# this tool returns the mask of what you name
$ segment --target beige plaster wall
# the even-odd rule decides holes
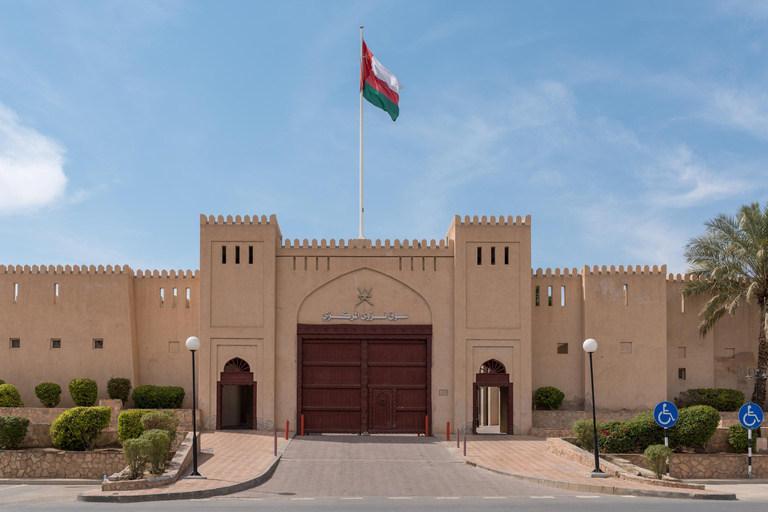
[[[34,393],[35,386],[42,382],[54,382],[62,387],[61,407],[70,407],[74,405],[68,391],[68,383],[75,378],[91,378],[97,382],[99,389],[98,398],[107,398],[106,382],[113,377],[127,377],[136,383],[138,376],[135,318],[133,308],[133,271],[127,267],[64,267],[30,266],[6,267],[0,264],[0,378],[17,387],[25,404],[31,406],[41,405]],[[10,338],[19,338],[21,345],[19,349],[10,349]],[[51,349],[51,338],[61,339],[61,349]],[[93,339],[103,339],[104,349],[93,349]],[[18,297],[14,303],[14,284],[18,284]],[[54,297],[54,285],[59,284],[59,297]]]
[[[584,340],[584,308],[582,278],[576,270],[538,269],[532,278],[529,300],[532,305],[532,384],[533,390],[546,386],[555,386],[566,394],[561,409],[579,409],[583,407],[584,399],[584,353],[581,346]],[[558,354],[558,343],[567,343],[568,354]],[[552,301],[550,306],[548,299],[548,288],[552,286]],[[564,306],[561,295],[562,287],[566,288]],[[536,305],[536,286],[539,291],[539,306]]]

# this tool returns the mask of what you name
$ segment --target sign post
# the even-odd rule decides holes
[[[746,403],[740,409],[738,415],[739,420],[742,426],[748,430],[748,478],[751,479],[752,467],[752,429],[759,428],[764,418],[762,409],[757,404],[751,403]]]
[[[679,415],[677,408],[672,402],[666,401],[659,402],[654,409],[654,419],[658,425],[664,428],[665,447],[669,447],[668,436],[668,428],[669,428],[675,425],[678,419]],[[669,478],[669,459],[667,459],[667,475]]]

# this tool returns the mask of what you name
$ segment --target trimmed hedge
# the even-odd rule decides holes
[[[739,424],[734,424],[728,428],[728,442],[734,449],[738,453],[747,453],[749,443],[748,434],[748,430]],[[752,449],[754,454],[756,448],[756,443],[759,431],[758,429],[753,432],[752,441]]]
[[[16,416],[0,416],[0,449],[6,450],[9,449],[16,449],[24,440],[27,434],[28,428],[30,422],[29,418]]]
[[[136,407],[144,409],[176,409],[181,408],[184,400],[185,392],[182,387],[174,386],[162,386],[144,385],[133,389],[132,398]]]
[[[669,456],[674,452],[663,444],[655,444],[657,445],[652,445],[646,448],[644,452],[644,461],[647,467],[653,471],[658,479],[661,479],[666,467],[666,462]]]
[[[96,382],[90,379],[85,378],[81,379],[73,379],[69,384],[69,392],[75,404],[81,407],[90,407],[96,404],[98,393],[98,388]]]
[[[51,424],[50,432],[54,446],[62,450],[77,451],[92,450],[94,443],[103,429],[109,426],[111,414],[111,409],[107,407],[75,407],[64,412]]]
[[[0,387],[0,407],[24,407],[24,404],[16,387],[10,384],[2,384]]]
[[[721,412],[729,412],[738,411],[740,407],[744,404],[745,396],[742,391],[732,389],[716,388],[696,388],[682,392],[673,400],[678,408],[686,408],[698,405],[706,405],[712,407]]]
[[[126,378],[111,378],[107,384],[107,391],[110,399],[121,399],[123,406],[127,402],[132,386],[130,380]]]
[[[140,421],[143,431],[145,432],[158,429],[166,432],[172,445],[174,443],[177,433],[179,422],[173,415],[167,412],[151,412],[143,416],[142,416]]]
[[[0,385],[1,385],[5,384],[5,380],[4,382],[1,378],[0,381]]]
[[[148,462],[148,457],[150,449],[150,444],[147,439],[139,437],[139,438],[126,439],[123,445],[123,452],[127,460],[130,473],[130,479],[137,479],[141,477]]]
[[[149,446],[148,459],[151,465],[151,470],[154,475],[162,474],[165,466],[171,446],[171,442],[169,438],[168,434],[165,430],[155,429],[144,431],[141,437],[149,442]]]
[[[552,410],[555,410],[559,408],[565,396],[562,391],[555,387],[549,386],[539,388],[535,391],[534,398],[534,403],[538,406],[547,407]]]
[[[151,413],[154,411],[139,409],[134,409],[132,410],[122,411],[118,417],[118,437],[123,446],[126,440],[139,438],[144,431],[141,420],[143,416]]]
[[[705,445],[710,438],[715,434],[720,418],[718,411],[714,407],[703,405],[699,405],[686,408],[680,410],[678,420],[675,426],[669,430],[670,443],[676,447],[686,447],[694,449],[698,451],[705,451]]]
[[[60,403],[61,387],[57,384],[48,382],[44,382],[35,387],[35,395],[45,407],[52,408]]]

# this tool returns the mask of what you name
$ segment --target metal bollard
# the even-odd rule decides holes
[[[274,455],[276,458],[277,454],[277,432],[275,427],[274,432]]]
[[[463,454],[466,458],[467,452],[467,438],[465,433],[464,438],[463,450]]]
[[[458,426],[457,428],[456,437],[457,449],[461,448],[460,447],[460,430]]]
[[[425,415],[425,437],[428,437],[429,435],[429,415]]]
[[[289,420],[286,421],[285,434],[285,440],[288,440],[289,438]]]
[[[302,413],[301,418],[301,436],[303,436],[305,435],[304,428],[304,416]]]
[[[450,422],[447,422],[446,428],[447,440],[448,441],[450,441]]]

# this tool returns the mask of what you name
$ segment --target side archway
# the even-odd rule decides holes
[[[489,359],[480,366],[473,385],[473,434],[486,433],[513,434],[513,384],[504,364],[496,359]]]
[[[217,384],[217,405],[216,426],[217,430],[226,429],[242,429],[255,430],[257,425],[257,384],[249,363],[243,359],[236,357],[226,362]]]

